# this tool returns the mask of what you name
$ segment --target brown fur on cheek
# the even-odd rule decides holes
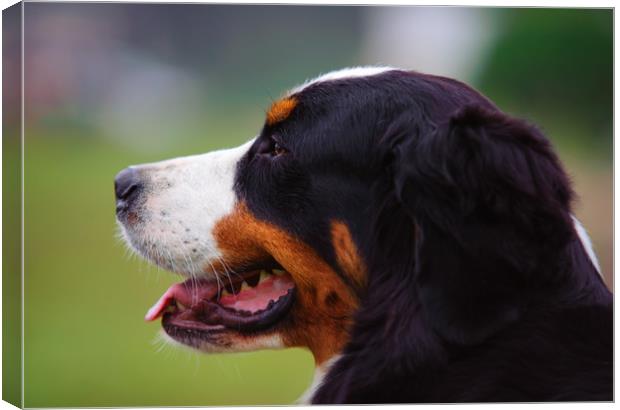
[[[352,323],[352,316],[358,306],[358,302],[352,290],[343,282],[335,271],[307,244],[299,240],[275,225],[255,218],[243,203],[237,205],[233,213],[221,219],[214,228],[214,236],[227,264],[237,266],[263,260],[271,254],[293,277],[296,285],[296,301],[289,316],[278,330],[286,346],[307,346],[314,355],[316,363],[320,364],[341,351],[348,340],[348,331]]]
[[[338,264],[359,289],[363,289],[367,281],[367,272],[365,264],[362,259],[355,243],[352,238],[351,234],[348,227],[344,222],[338,221],[332,221],[331,225],[332,243]]]

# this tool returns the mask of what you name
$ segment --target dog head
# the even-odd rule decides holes
[[[309,347],[319,365],[340,352],[348,341],[358,306],[370,303],[388,306],[397,297],[421,304],[435,332],[452,341],[473,343],[519,315],[518,295],[547,257],[576,236],[569,209],[571,194],[568,181],[546,139],[535,128],[502,114],[492,103],[465,84],[449,79],[386,68],[359,68],[330,73],[294,89],[270,106],[260,133],[244,145],[231,149],[126,168],[116,178],[117,216],[126,241],[146,259],[189,278],[170,288],[147,314],[148,321],[161,317],[164,331],[175,340],[204,351],[236,351],[295,346]],[[389,277],[379,275],[389,265]],[[396,311],[383,319],[395,320]],[[399,269],[408,276],[394,275]]]

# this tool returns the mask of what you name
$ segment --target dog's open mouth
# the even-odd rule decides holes
[[[295,285],[290,274],[282,269],[262,269],[249,271],[224,278],[215,279],[190,279],[170,287],[147,313],[145,320],[152,321],[162,316],[163,325],[166,331],[184,329],[191,332],[214,331],[229,329],[241,332],[251,332],[265,329],[275,324],[289,311],[294,299]]]

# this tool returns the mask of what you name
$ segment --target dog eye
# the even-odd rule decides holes
[[[289,152],[277,139],[277,137],[270,136],[262,139],[257,148],[256,154],[258,155],[272,157],[278,157],[288,153]]]
[[[272,156],[279,156],[287,153],[288,151],[284,148],[277,142],[274,141],[271,152]]]

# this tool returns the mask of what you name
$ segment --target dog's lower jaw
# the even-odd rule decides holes
[[[341,358],[341,354],[336,354],[329,359],[322,363],[317,365],[315,368],[312,384],[310,386],[302,395],[297,401],[296,404],[304,405],[308,405],[312,404],[312,400],[314,395],[320,387],[325,377],[329,371],[337,361]]]

